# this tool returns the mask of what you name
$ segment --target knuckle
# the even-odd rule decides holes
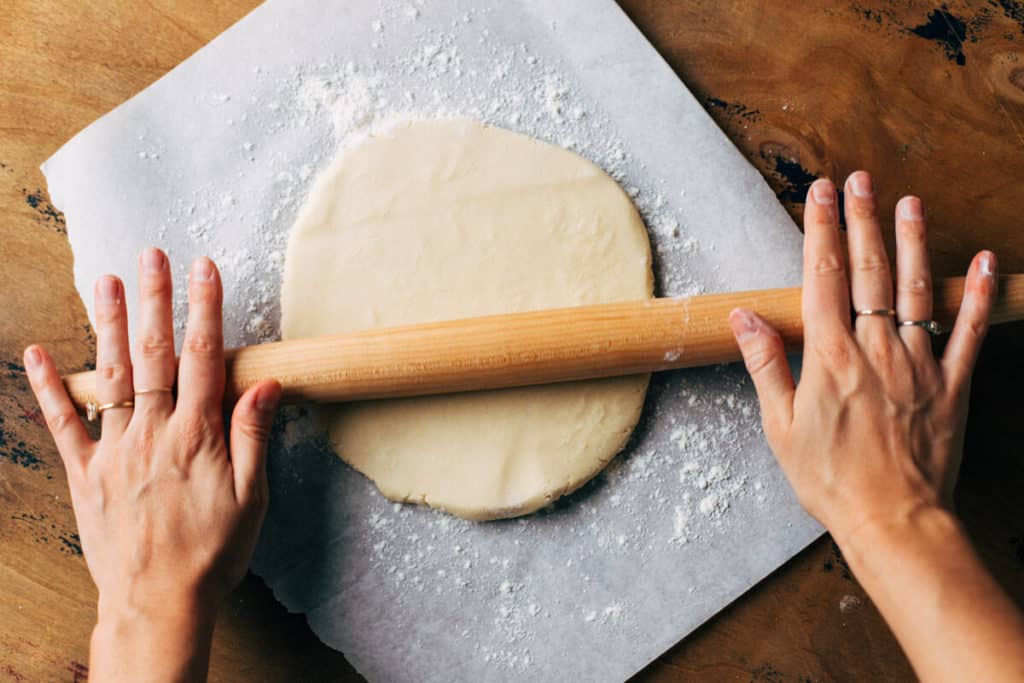
[[[143,336],[139,339],[138,350],[143,357],[152,358],[165,356],[173,350],[172,340],[165,335],[157,333],[151,333]]]
[[[983,338],[986,334],[988,326],[986,319],[974,318],[967,321],[966,325],[966,329],[969,335],[979,340]]]
[[[831,335],[815,342],[813,346],[816,356],[826,365],[836,367],[844,367],[849,365],[851,361],[851,353],[850,344],[847,340],[835,335]]]
[[[756,376],[762,373],[776,361],[777,355],[776,350],[773,345],[766,344],[762,344],[754,348],[748,350],[745,354],[745,363],[750,375]]]
[[[932,282],[930,276],[925,274],[919,274],[915,276],[900,278],[898,284],[898,293],[915,297],[930,294],[932,287]]]
[[[253,418],[241,419],[238,425],[239,432],[244,436],[255,441],[264,442],[268,440],[270,435],[270,425]]]
[[[126,379],[129,375],[131,371],[130,366],[124,363],[113,362],[103,364],[99,369],[100,376],[105,382],[117,383]]]
[[[829,253],[815,259],[812,265],[812,273],[818,276],[835,276],[843,273],[843,266],[841,261],[837,254]]]
[[[198,356],[210,356],[222,351],[222,344],[219,335],[203,332],[191,332],[186,338],[185,343],[185,347],[188,352]]]
[[[911,357],[909,363],[914,369],[914,378],[919,381],[924,390],[928,395],[935,396],[939,395],[942,389],[942,377],[939,366],[935,361],[934,357],[930,357],[925,360],[919,360],[915,357]]]
[[[196,451],[204,444],[208,442],[214,431],[212,426],[209,420],[200,415],[183,418],[179,430],[181,447],[190,454]]]
[[[854,267],[860,273],[873,275],[887,273],[889,265],[888,260],[880,254],[876,253],[867,253],[854,261]]]
[[[152,450],[155,442],[155,431],[153,425],[149,424],[145,424],[140,427],[136,436],[137,444],[140,450],[147,453]]]
[[[878,339],[868,347],[868,353],[875,367],[882,371],[886,377],[895,377],[901,374],[903,357],[896,352],[894,345],[889,343],[883,339]]]
[[[47,427],[52,434],[56,435],[65,431],[72,425],[72,421],[78,419],[78,415],[69,410],[64,410],[46,416]]]

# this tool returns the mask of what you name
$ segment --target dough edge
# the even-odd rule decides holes
[[[573,480],[566,482],[564,486],[547,487],[518,502],[495,507],[463,505],[457,501],[433,499],[429,493],[412,493],[402,488],[390,486],[387,480],[375,475],[372,471],[345,457],[338,443],[331,436],[329,426],[324,423],[326,410],[318,409],[318,421],[325,430],[331,446],[337,456],[369,479],[386,498],[395,502],[424,504],[471,521],[489,521],[523,516],[548,506],[558,499],[579,490],[604,470],[614,458],[619,456],[630,440],[642,415],[651,375],[637,375],[629,378],[635,381],[634,390],[638,395],[630,415],[623,414],[621,420],[624,428],[616,442],[609,441],[609,446],[603,450],[611,454],[606,457],[593,457],[590,467],[576,472]],[[594,163],[570,150],[518,133],[467,119],[432,119],[431,122],[457,122],[464,125],[473,125],[519,136],[566,154],[571,154],[582,164],[588,164],[609,180],[621,193],[637,216],[637,223],[647,249],[646,298],[653,298],[654,282],[649,233],[635,206],[618,183]],[[317,193],[322,184],[329,184],[338,171],[342,157],[346,156],[351,150],[346,149],[321,172],[296,217],[289,240],[289,250],[298,225],[303,221],[309,210],[310,198]],[[396,128],[422,122],[413,120],[394,123]],[[288,280],[287,276],[281,290],[283,302]],[[282,306],[282,322],[286,313]]]
[[[624,376],[637,380],[637,390],[641,397],[637,402],[634,414],[627,419],[628,426],[624,431],[620,440],[611,450],[611,456],[605,460],[594,458],[594,466],[582,472],[575,482],[569,481],[564,487],[544,489],[516,504],[494,507],[481,507],[463,506],[456,503],[432,500],[428,494],[410,494],[403,489],[389,486],[386,480],[378,479],[368,470],[342,457],[340,445],[331,439],[327,411],[319,410],[316,418],[321,428],[325,433],[335,455],[373,482],[383,496],[394,503],[426,505],[433,509],[440,510],[466,520],[477,522],[495,521],[525,516],[549,506],[564,496],[570,495],[588,484],[605,470],[614,459],[620,455],[632,437],[643,413],[651,374]]]

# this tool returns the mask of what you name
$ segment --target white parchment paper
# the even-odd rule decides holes
[[[91,283],[104,271],[122,274],[133,307],[137,253],[148,243],[165,247],[174,263],[178,301],[184,302],[185,267],[193,256],[211,254],[222,268],[226,292],[226,339],[232,346],[276,337],[280,271],[288,228],[316,173],[342,148],[395,117],[467,115],[571,148],[605,167],[633,195],[652,232],[660,295],[673,295],[791,285],[799,282],[799,233],[758,173],[738,153],[660,57],[613,3],[595,0],[444,1],[270,0],[153,85],[80,133],[44,164],[51,198],[66,215],[78,289],[92,315]],[[652,384],[643,419],[628,447],[604,475],[550,509],[520,520],[473,524],[422,508],[392,504],[330,452],[303,408],[288,409],[278,422],[270,459],[271,506],[252,567],[290,610],[305,612],[314,631],[372,680],[621,680],[634,673],[801,549],[822,531],[796,505],[761,436],[753,390],[740,367],[719,367],[662,374]],[[186,311],[179,303],[175,318],[180,328]]]

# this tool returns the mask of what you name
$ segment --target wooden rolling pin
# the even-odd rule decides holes
[[[360,332],[258,345],[227,351],[227,395],[235,397],[262,378],[273,377],[281,381],[286,402],[334,402],[460,392],[652,372],[735,361],[741,358],[727,321],[728,313],[737,306],[755,310],[779,330],[789,350],[798,350],[802,342],[800,287],[578,307],[367,330]],[[992,323],[1024,319],[1024,273],[1000,277],[999,297],[992,314]],[[935,319],[949,329],[961,303],[964,278],[950,278],[935,282]],[[95,371],[69,375],[64,380],[74,402],[80,406],[94,399],[95,375]]]

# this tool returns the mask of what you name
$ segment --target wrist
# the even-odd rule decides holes
[[[896,509],[894,513],[865,519],[852,528],[833,532],[833,537],[856,573],[873,559],[895,557],[902,551],[923,547],[944,545],[955,539],[965,538],[963,530],[954,513],[936,504],[919,502]]]
[[[900,642],[922,680],[1009,680],[1024,670],[1021,645],[1024,641],[1024,621],[1013,603],[989,573],[975,551],[965,530],[951,511],[938,505],[922,503],[903,507],[901,514],[886,514],[835,538],[855,575]]]
[[[162,631],[184,632],[205,630],[208,625],[211,631],[216,617],[216,609],[197,600],[178,597],[169,598],[156,604],[143,604],[119,598],[106,600],[101,595],[97,608],[97,626],[112,632],[124,633]]]
[[[199,621],[211,621],[215,618],[220,599],[216,596],[207,596],[197,590],[169,590],[154,586],[148,586],[144,588],[138,587],[115,591],[101,591],[97,605],[98,622],[145,622],[176,623],[190,620]]]
[[[115,599],[101,595],[98,606],[98,615],[90,643],[90,668],[98,680],[143,680],[154,681],[199,680],[206,670],[216,617],[216,610],[198,600],[180,596],[169,597],[165,600],[142,605],[119,596]]]

